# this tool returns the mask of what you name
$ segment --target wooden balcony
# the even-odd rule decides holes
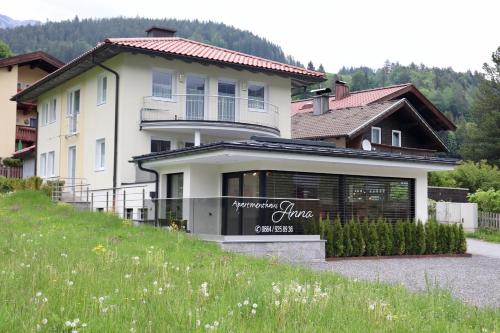
[[[399,147],[381,144],[376,144],[372,143],[372,150],[378,151],[381,152],[386,152],[399,154],[406,155],[429,156],[434,156],[437,152],[436,150],[416,148],[404,147]]]
[[[25,126],[21,126],[17,125],[16,128],[16,141],[20,140],[26,142],[36,142],[37,135],[36,134],[36,128],[32,127]]]

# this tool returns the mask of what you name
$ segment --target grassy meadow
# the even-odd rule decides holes
[[[453,299],[447,292],[431,289],[427,293],[414,294],[402,287],[348,279],[332,273],[312,271],[302,267],[280,264],[272,259],[256,259],[221,251],[216,244],[199,241],[188,235],[147,226],[135,227],[111,215],[77,211],[66,205],[55,205],[41,193],[23,191],[0,196],[0,332],[203,332],[207,331],[240,332],[468,332],[488,333],[500,331],[500,310],[480,310]]]

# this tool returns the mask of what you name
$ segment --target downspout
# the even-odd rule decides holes
[[[154,200],[154,214],[155,226],[159,226],[158,219],[158,208],[159,188],[159,174],[156,170],[145,168],[142,165],[143,161],[138,161],[138,168],[143,171],[151,173],[153,173],[155,177],[155,198],[151,198]]]
[[[113,212],[117,211],[116,210],[116,199],[117,177],[117,172],[118,140],[118,131],[119,109],[119,89],[120,77],[118,73],[112,69],[100,63],[96,63],[94,58],[94,54],[92,54],[92,63],[102,68],[107,71],[112,73],[115,77],[116,86],[115,87],[115,95],[114,134],[114,140],[113,147],[114,145],[113,158],[113,186],[112,184],[113,192]]]

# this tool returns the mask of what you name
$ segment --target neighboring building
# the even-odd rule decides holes
[[[377,151],[416,155],[429,156],[449,151],[436,133],[445,130],[455,130],[455,125],[443,114],[412,84],[406,84],[360,91],[350,93],[346,84],[337,80],[336,85],[337,96],[330,96],[324,91],[319,91],[317,96],[311,99],[292,102],[292,137],[295,138],[335,142],[338,147],[362,149],[363,140],[368,140],[371,144],[371,149]]]
[[[301,241],[301,248],[309,244],[315,248],[323,244],[317,236],[305,237],[303,223],[327,215],[340,217],[344,222],[352,218],[427,219],[427,171],[451,170],[457,161],[435,157],[350,149],[332,143],[292,139],[294,130],[291,126],[291,88],[325,81],[324,74],[172,36],[172,30],[154,28],[149,31],[150,37],[108,39],[12,98],[17,101],[38,100],[39,109],[56,101],[57,109],[54,123],[39,127],[38,175],[46,178],[57,176],[67,178],[72,187],[76,178],[85,178],[92,189],[102,189],[106,196],[124,197],[121,187],[148,183],[147,194],[157,198],[155,205],[137,206],[116,200],[121,215],[138,219],[187,220],[187,229],[208,239],[233,242],[264,242],[261,234],[274,235],[273,242]],[[403,100],[386,104],[416,122],[416,126],[426,123],[430,126],[453,127],[439,112],[433,115],[421,110],[421,106]],[[422,125],[429,149],[444,149],[428,128]],[[104,209],[102,201],[93,203],[93,208]]]
[[[29,148],[30,151],[34,151],[37,137],[36,131],[37,121],[36,105],[29,100],[17,103],[10,100],[11,97],[62,66],[64,63],[44,52],[36,52],[0,59],[0,157],[4,158],[13,156],[18,157],[15,152]],[[30,161],[25,168],[26,172],[25,176],[34,174],[34,161]]]

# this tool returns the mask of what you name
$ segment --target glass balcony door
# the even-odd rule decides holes
[[[205,92],[206,82],[205,78],[199,76],[191,75],[187,75],[186,82],[186,120],[204,120],[205,114]]]
[[[229,81],[222,80],[218,82],[218,121],[229,121],[234,122],[236,119],[236,101],[235,103],[236,95],[236,83]]]

